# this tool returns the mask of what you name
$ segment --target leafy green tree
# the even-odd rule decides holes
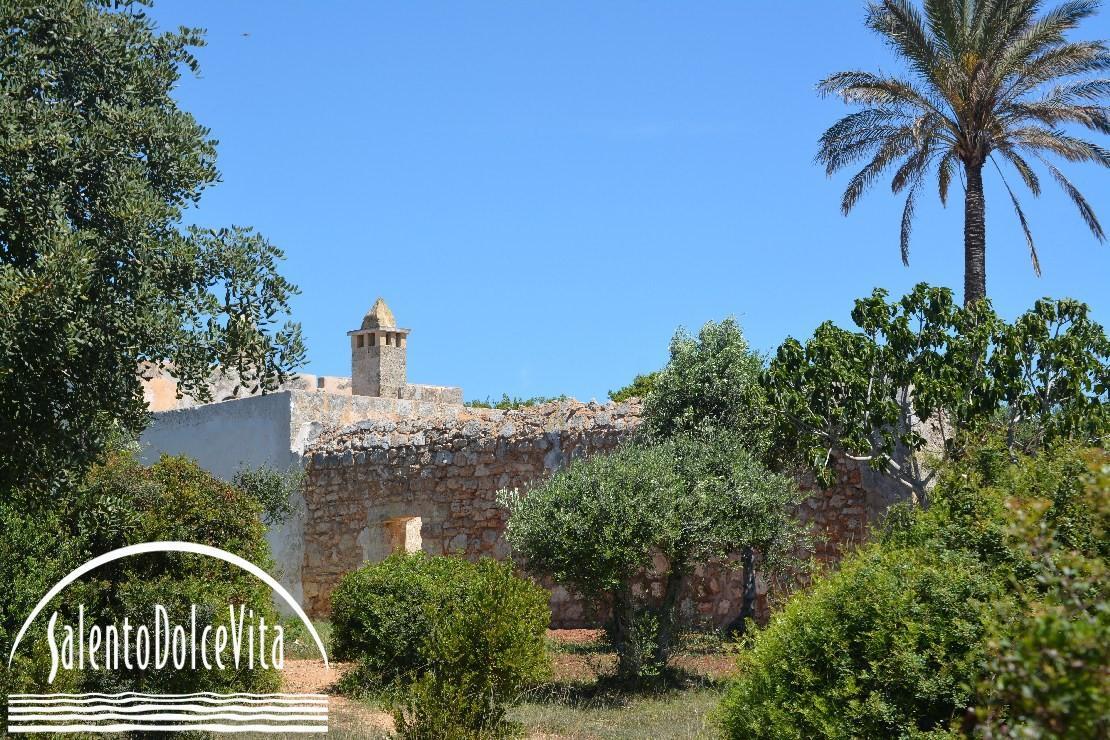
[[[929,454],[945,458],[958,452],[967,436],[1001,421],[1012,444],[1021,427],[1030,443],[1040,447],[1065,437],[1095,443],[1110,431],[1110,342],[1101,326],[1090,319],[1087,306],[1076,301],[1043,299],[1011,325],[1001,320],[986,302],[960,308],[949,290],[921,285],[898,301],[888,302],[882,289],[857,302],[851,316],[861,331],[850,332],[826,321],[805,344],[788,337],[771,362],[764,382],[778,419],[772,451],[782,466],[799,459],[826,483],[831,482],[833,456],[840,455],[866,463],[894,478],[923,501],[935,475],[935,466],[927,465]]]
[[[619,676],[632,681],[654,677],[664,668],[683,626],[676,605],[688,579],[696,565],[725,560],[743,548],[759,548],[769,571],[785,563],[801,539],[801,529],[791,513],[801,497],[791,479],[770,473],[747,453],[741,435],[685,436],[648,445],[628,444],[612,452],[580,460],[524,494],[503,492],[502,499],[509,510],[507,538],[529,569],[548,575],[600,607],[612,609],[607,631],[619,655]],[[652,567],[656,554],[666,558],[666,572],[660,574],[664,593],[656,604],[636,595],[634,585]]]
[[[1105,235],[1091,205],[1051,159],[1110,166],[1110,154],[1102,147],[1068,133],[1063,126],[1072,125],[1110,134],[1110,117],[1106,104],[1110,91],[1110,81],[1086,76],[1110,68],[1110,53],[1103,41],[1068,41],[1065,35],[1098,10],[1098,0],[1072,0],[1040,15],[1040,0],[924,0],[924,15],[912,0],[882,0],[869,3],[867,22],[910,67],[911,79],[862,71],[841,72],[825,79],[817,87],[823,95],[834,95],[861,109],[841,119],[822,135],[817,159],[830,175],[863,159],[868,162],[850,181],[842,199],[842,210],[847,215],[867,188],[893,167],[892,192],[906,192],[900,238],[902,261],[908,265],[911,226],[920,193],[930,172],[935,170],[940,201],[945,204],[956,171],[964,181],[964,305],[986,297],[986,242],[984,170],[988,162],[997,170],[1025,234],[1035,273],[1040,274],[1039,260],[1027,218],[1001,166],[1009,165],[1035,197],[1041,193],[1041,181],[1028,159],[1039,162],[1075,204],[1092,234],[1101,242]]]
[[[751,349],[737,321],[730,317],[722,321],[706,323],[694,338],[681,329],[672,338],[668,364],[652,376],[650,392],[646,394],[644,412],[646,432],[654,439],[665,439],[678,435],[720,435],[742,450],[739,454],[749,455],[765,463],[771,456],[772,415],[762,377],[764,369],[763,358]],[[741,631],[755,612],[757,551],[750,542],[740,550],[744,586],[740,612],[730,630]],[[689,484],[696,485],[696,479],[688,477]]]
[[[219,176],[215,164],[215,140],[172,97],[182,69],[198,70],[191,49],[203,43],[195,28],[159,34],[137,1],[13,0],[0,4],[0,184],[0,483],[0,488],[19,486],[47,490],[75,479],[102,454],[117,428],[133,433],[144,427],[146,412],[137,371],[142,367],[166,367],[177,377],[181,391],[207,401],[210,373],[221,367],[255,390],[272,391],[304,361],[299,326],[283,321],[296,288],[276,272],[282,252],[250,229],[182,229],[181,216]]]
[[[671,340],[669,364],[655,376],[652,389],[645,400],[644,421],[648,431],[654,438],[665,438],[680,434],[711,430],[727,430],[742,437],[752,455],[760,457],[767,448],[770,413],[761,381],[764,360],[750,348],[736,319],[726,318],[722,322],[706,322],[695,338],[680,328]]]
[[[608,392],[609,399],[615,402],[627,401],[631,398],[637,398],[644,399],[654,390],[656,381],[660,372],[656,371],[649,373],[636,375],[631,383],[617,390]]]

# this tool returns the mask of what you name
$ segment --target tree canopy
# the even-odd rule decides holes
[[[766,373],[767,392],[777,419],[773,449],[781,464],[801,460],[828,483],[833,472],[829,462],[837,453],[863,461],[897,479],[923,500],[936,472],[922,455],[951,456],[969,435],[999,423],[1012,442],[1027,436],[1039,448],[1059,439],[1074,439],[1096,445],[1110,430],[1110,343],[1102,327],[1090,318],[1088,306],[1076,301],[1043,299],[1012,323],[1004,322],[985,301],[965,308],[956,303],[950,290],[921,284],[898,301],[888,301],[886,291],[877,288],[869,298],[857,300],[851,316],[860,331],[848,331],[826,321],[803,343],[789,337],[778,349]]]
[[[172,98],[182,70],[199,69],[191,50],[203,44],[200,30],[159,33],[139,2],[13,1],[0,5],[0,238],[0,485],[49,489],[96,461],[115,432],[141,430],[147,416],[137,369],[161,365],[176,375],[181,391],[207,401],[209,376],[223,367],[255,391],[273,390],[303,363],[304,350],[298,325],[288,322],[289,300],[298,290],[276,271],[283,252],[248,228],[184,228],[183,215],[219,177],[215,162],[216,140]]]

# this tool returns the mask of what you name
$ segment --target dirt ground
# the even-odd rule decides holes
[[[391,715],[371,708],[338,695],[336,685],[345,672],[352,667],[351,663],[332,663],[326,668],[322,660],[314,659],[288,659],[285,663],[282,673],[282,690],[291,693],[320,693],[329,695],[329,716],[347,725],[355,725],[373,729],[389,731],[393,730],[393,721]]]
[[[337,685],[341,677],[354,666],[350,663],[332,663],[327,669],[319,659],[286,659],[283,671],[283,690],[288,692],[329,694],[329,721],[345,737],[380,737],[393,730],[393,720],[389,714],[339,695]],[[576,629],[572,630],[549,630],[548,637],[558,646],[552,651],[554,680],[558,682],[587,683],[612,670],[615,665],[615,656],[600,645],[601,630]],[[692,652],[675,657],[673,665],[686,671],[715,679],[727,676],[735,667],[734,657],[720,652]],[[530,738],[578,737],[578,735],[560,735],[535,732]]]

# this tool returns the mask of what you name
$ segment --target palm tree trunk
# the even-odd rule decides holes
[[[965,245],[964,305],[968,306],[986,297],[985,252],[985,201],[982,176],[983,162],[965,163],[966,180],[964,239]]]

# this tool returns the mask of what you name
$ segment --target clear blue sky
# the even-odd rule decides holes
[[[151,12],[164,28],[185,24],[209,29],[200,78],[186,78],[178,98],[218,139],[223,182],[210,190],[193,219],[206,225],[251,224],[287,251],[286,273],[304,290],[294,306],[309,343],[310,373],[349,374],[347,337],[378,294],[385,297],[403,326],[410,327],[409,381],[463,385],[467,397],[566,393],[587,400],[665,363],[669,338],[679,325],[695,329],[706,321],[736,314],[756,348],[771,351],[787,335],[804,336],[827,317],[847,324],[852,300],[882,285],[898,296],[920,280],[962,289],[962,205],[943,210],[932,195],[920,205],[909,269],[902,267],[897,250],[901,203],[881,184],[845,219],[837,207],[847,175],[828,180],[812,160],[818,135],[847,109],[813,94],[817,80],[842,68],[898,69],[888,50],[862,26],[863,1],[811,2],[247,2],[163,0]],[[988,173],[988,292],[1002,314],[1013,317],[1043,295],[1085,299],[1106,324],[1110,246],[1094,241],[1065,197],[1052,189],[1026,203],[1045,274],[1034,278],[1018,224],[994,173]],[[1067,167],[1110,229],[1110,173],[1087,165]],[[1110,38],[1110,9],[1084,27],[1083,37]]]

